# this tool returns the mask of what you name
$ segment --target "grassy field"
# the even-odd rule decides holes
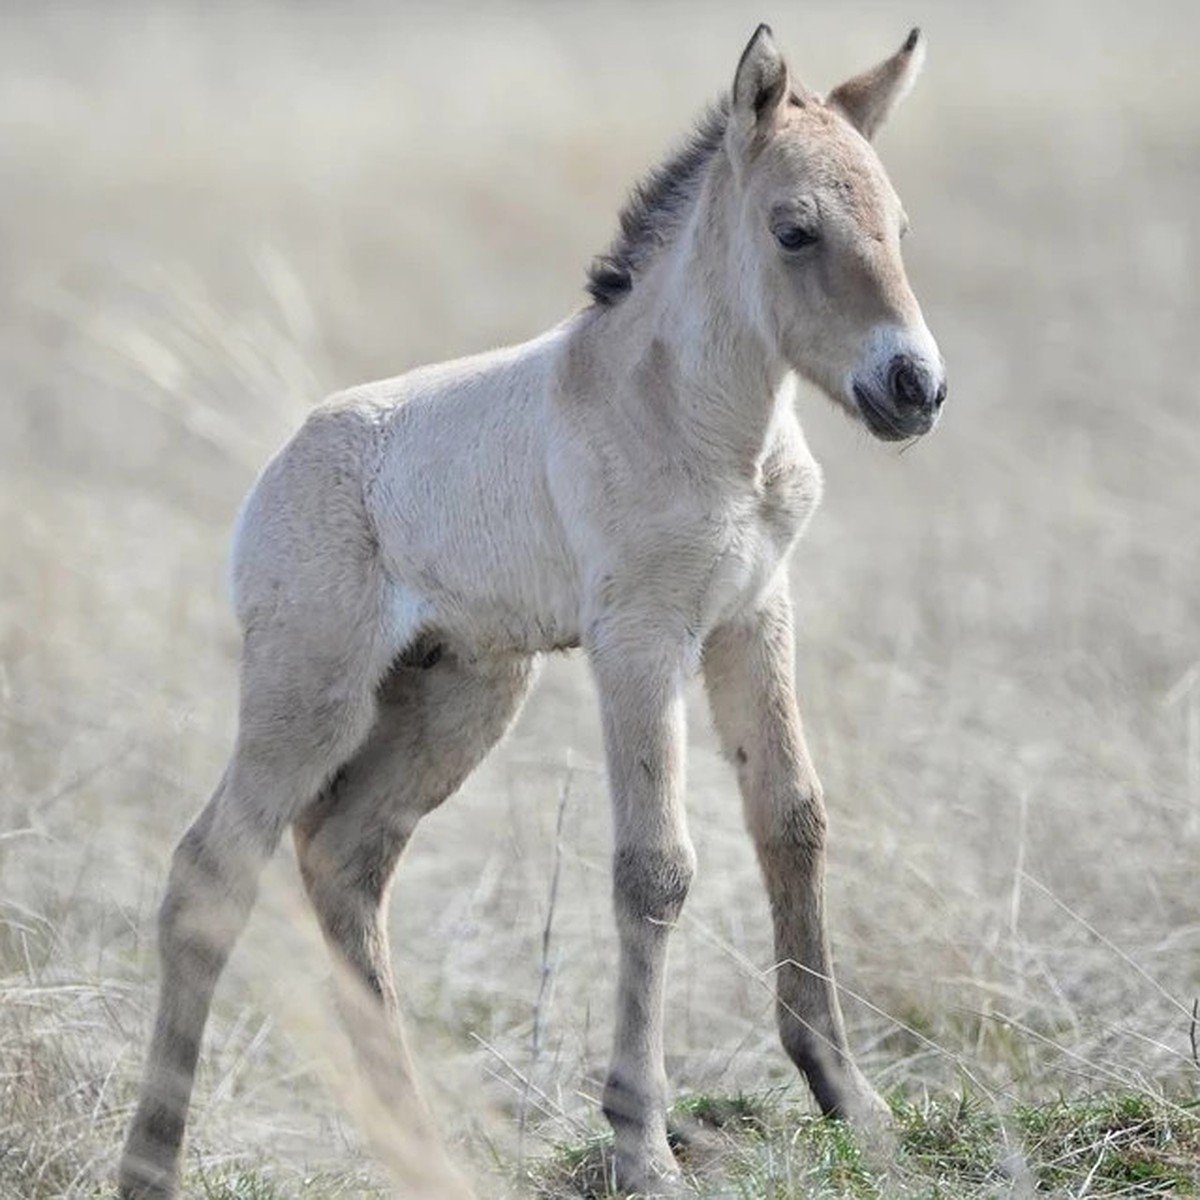
[[[584,264],[608,242],[623,192],[725,83],[754,23],[769,18],[805,81],[822,89],[890,50],[919,19],[931,42],[926,75],[880,144],[913,223],[908,270],[949,365],[950,401],[938,434],[903,454],[882,447],[807,393],[800,414],[827,477],[826,501],[794,562],[802,701],[831,812],[830,906],[845,1009],[863,1066],[897,1109],[895,1142],[866,1148],[813,1116],[773,1034],[769,923],[738,804],[697,694],[690,713],[689,813],[701,868],[673,949],[667,1050],[685,1164],[702,1196],[1143,1196],[1200,1192],[1193,998],[1200,994],[1200,400],[1194,374],[1199,317],[1200,9],[1188,3],[895,4],[508,6],[254,4],[6,5],[0,12],[0,1198],[105,1196],[134,1094],[154,998],[153,914],[171,845],[220,775],[233,731],[236,636],[224,595],[228,528],[255,471],[316,400],[335,387],[531,335],[580,304]],[[486,1196],[603,1194],[604,1152],[597,1097],[608,1047],[615,951],[608,904],[608,823],[597,719],[583,663],[553,660],[511,738],[415,838],[394,890],[393,937],[400,989],[424,1084],[456,1158]],[[392,1194],[388,1171],[364,1152],[344,1043],[328,1010],[328,967],[285,850],[220,990],[203,1057],[188,1154],[188,1194],[210,1197],[354,1197]]]

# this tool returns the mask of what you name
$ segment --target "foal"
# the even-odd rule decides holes
[[[389,960],[385,905],[394,867],[419,820],[453,793],[508,727],[524,699],[540,652],[582,645],[598,687],[615,820],[613,886],[620,950],[615,1046],[604,1096],[621,1186],[647,1194],[669,1191],[677,1175],[664,1121],[663,992],[668,939],[695,870],[683,809],[684,681],[702,670],[721,743],[735,769],[773,910],[781,1039],[825,1112],[868,1123],[886,1111],[851,1059],[833,979],[823,902],[824,811],[795,699],[787,556],[818,501],[822,481],[792,408],[797,375],[811,381],[884,440],[910,439],[932,429],[945,394],[942,362],[902,269],[903,209],[867,141],[911,84],[924,51],[915,29],[894,56],[821,99],[791,78],[768,28],[761,25],[742,54],[730,93],[703,118],[687,144],[632,193],[615,244],[590,269],[591,305],[529,343],[344,392],[317,409],[263,473],[242,508],[234,543],[233,592],[243,640],[238,740],[222,781],[177,848],[160,917],[161,995],[143,1087],[120,1169],[124,1200],[174,1196],[194,1071],[214,985],[252,905],[261,868],[290,826],[305,885],[328,941],[362,994],[353,1030],[368,1077],[385,1104],[412,1106]]]

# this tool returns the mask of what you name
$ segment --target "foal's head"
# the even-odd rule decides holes
[[[924,54],[919,33],[914,30],[897,53],[873,69],[840,85],[824,101],[793,80],[767,26],[760,26],[742,55],[735,77],[725,138],[736,190],[734,243],[750,318],[787,363],[862,420],[880,439],[897,440],[926,433],[935,422],[946,391],[942,360],[905,275],[899,244],[907,226],[903,208],[868,140],[914,81]]]

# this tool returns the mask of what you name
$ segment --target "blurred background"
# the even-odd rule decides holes
[[[1195,356],[1199,320],[1200,10],[1191,3],[898,3],[290,4],[244,4],[5,5],[0,11],[0,1196],[88,1195],[111,1174],[141,1065],[157,983],[152,920],[173,843],[218,779],[234,732],[236,635],[224,592],[229,525],[253,475],[320,397],[338,387],[534,335],[582,303],[585,264],[608,243],[624,193],[726,85],[754,24],[769,19],[798,76],[820,91],[891,52],[918,21],[930,41],[926,74],[878,143],[912,221],[908,272],[948,363],[951,396],[937,435],[898,454],[805,392],[799,414],[827,477],[826,500],[794,560],[802,705],[831,812],[830,910],[851,1039],[876,1085],[910,1096],[968,1091],[986,1105],[1115,1089],[1194,1094],[1187,1013],[1200,988],[1200,441]],[[608,1050],[615,954],[608,896],[608,819],[596,712],[583,662],[558,658],[505,745],[418,834],[398,875],[391,912],[398,983],[425,1085],[456,1153],[496,1196],[510,1189],[522,1109],[529,1155],[599,1128],[597,1096]],[[321,1171],[357,1194],[374,1179],[339,1096],[336,1034],[325,1010],[327,969],[286,846],[218,995],[193,1112],[190,1170],[258,1160],[287,1196]],[[668,1070],[683,1093],[800,1088],[774,1037],[767,911],[734,789],[698,693],[691,698],[689,804],[700,873],[673,946]]]

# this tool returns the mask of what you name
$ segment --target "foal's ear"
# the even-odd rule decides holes
[[[925,43],[919,29],[913,28],[899,51],[876,66],[846,81],[830,93],[827,103],[838,111],[866,138],[870,139],[882,125],[892,110],[913,86],[925,58]]]
[[[788,90],[788,70],[768,25],[760,24],[743,51],[736,70],[732,92],[732,111],[737,124],[746,131],[752,131],[759,123],[768,120],[783,102]]]

